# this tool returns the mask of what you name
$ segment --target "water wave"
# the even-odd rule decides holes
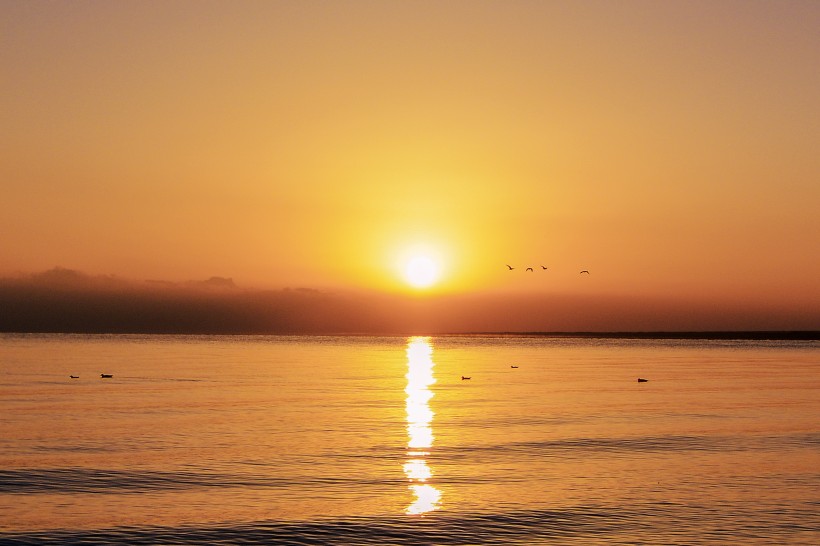
[[[604,507],[575,507],[558,510],[527,510],[502,513],[435,513],[420,517],[358,517],[290,522],[271,521],[208,525],[124,527],[89,530],[56,530],[25,533],[0,533],[0,542],[9,545],[60,544],[106,545],[117,544],[142,545],[167,544],[254,544],[301,545],[391,546],[432,544],[461,546],[483,544],[640,544],[789,543],[810,544],[820,537],[820,519],[814,506],[793,506],[789,510],[749,505],[736,506],[730,511],[666,502],[617,509]]]
[[[591,537],[615,532],[623,518],[606,510],[590,508],[578,508],[558,511],[542,510],[495,514],[430,515],[423,517],[363,517],[295,522],[258,522],[229,525],[165,527],[130,527],[84,531],[57,530],[48,532],[0,534],[0,540],[8,545],[27,544],[239,544],[317,545],[321,544],[370,545],[438,544],[445,545],[463,545],[488,543],[531,544],[533,540],[552,538],[570,538]]]
[[[583,454],[600,452],[610,454],[644,452],[679,452],[692,451],[725,453],[735,451],[780,450],[789,449],[816,449],[820,444],[820,432],[783,435],[741,436],[679,435],[624,437],[575,438],[550,439],[463,447],[453,449],[464,454],[484,451],[506,456],[512,451],[518,455],[541,456],[547,454],[557,456],[569,456],[576,457]],[[449,458],[457,457],[458,453],[446,453]],[[448,449],[444,446],[440,454]]]
[[[243,487],[248,488],[284,488],[289,487],[318,488],[336,485],[349,487],[352,480],[348,477],[320,476],[297,476],[289,478],[236,474],[223,474],[211,472],[176,471],[133,471],[79,468],[39,469],[0,470],[0,494],[73,493],[117,494],[164,490],[185,490],[203,488]],[[391,485],[383,480],[360,478],[355,481],[360,485],[371,483]],[[398,476],[391,484],[398,487],[406,482]]]

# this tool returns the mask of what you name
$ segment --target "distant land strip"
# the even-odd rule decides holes
[[[808,331],[658,331],[636,332],[474,332],[467,334],[450,334],[455,335],[526,337],[584,338],[621,339],[674,339],[737,340],[802,340],[813,341],[820,340],[820,330]]]
[[[419,300],[401,295],[352,290],[340,292],[307,288],[257,289],[237,287],[231,278],[213,277],[207,280],[179,283],[130,281],[108,276],[92,276],[59,267],[46,272],[24,276],[0,278],[0,332],[39,333],[230,335],[440,335],[444,334],[547,337],[661,339],[820,340],[820,309],[812,298],[798,308],[733,304],[718,306],[713,302],[650,300],[639,302],[632,296],[604,297],[593,295],[476,295]]]

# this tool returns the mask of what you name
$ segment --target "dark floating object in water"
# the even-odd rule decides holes
[[[461,376],[461,379],[464,380],[470,380],[471,378],[472,377]]]
[[[107,374],[101,373],[100,376],[102,378],[113,378],[113,374]]]
[[[638,377],[637,382],[641,383],[642,382],[648,382],[648,379],[643,378],[639,378]]]
[[[79,376],[70,375],[70,378],[75,379],[79,378]]]
[[[512,365],[509,367],[516,369],[514,368],[518,368],[520,366]]]

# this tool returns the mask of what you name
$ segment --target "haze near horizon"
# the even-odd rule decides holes
[[[45,287],[49,271],[70,271],[83,281],[74,306],[88,302],[88,287],[107,277],[126,280],[129,302],[137,283],[232,278],[241,292],[290,295],[263,300],[279,312],[255,324],[286,325],[293,319],[307,331],[352,331],[820,329],[819,177],[820,107],[820,8],[815,2],[572,2],[344,2],[321,4],[295,2],[39,3],[9,1],[0,5],[0,103],[5,129],[0,136],[0,274],[4,301],[32,310],[19,288],[29,282]],[[320,293],[329,307],[290,296]],[[257,305],[239,297],[230,305]]]

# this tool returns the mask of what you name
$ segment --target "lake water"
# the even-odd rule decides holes
[[[0,542],[7,544],[632,544],[820,544],[820,344],[816,341],[631,340],[518,337],[289,337],[0,335]]]

